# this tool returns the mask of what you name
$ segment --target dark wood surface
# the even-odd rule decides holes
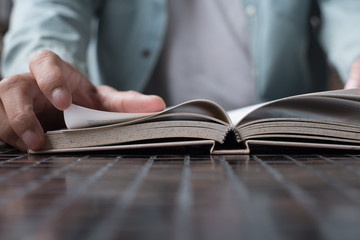
[[[352,153],[330,154],[284,154],[278,153],[243,156],[230,155],[216,156],[190,154],[178,155],[124,155],[113,153],[109,154],[71,155],[42,155],[32,156],[18,152],[6,146],[0,147],[0,239],[223,239],[360,239],[360,155]]]

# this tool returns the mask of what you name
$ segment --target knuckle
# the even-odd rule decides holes
[[[64,80],[62,69],[62,61],[60,57],[55,53],[49,50],[40,50],[32,54],[29,61],[29,66],[32,73],[34,74],[37,84],[42,91],[49,93],[55,88],[62,85]]]
[[[127,96],[133,96],[134,97],[140,94],[136,91],[132,90],[129,90],[125,92],[129,95]]]
[[[7,77],[1,80],[0,85],[0,92],[3,93],[4,91],[9,89],[13,83],[12,82],[17,79],[14,79],[14,76],[10,76],[12,77]]]
[[[15,146],[17,141],[19,138],[13,131],[11,127],[9,126],[5,126],[7,127],[2,127],[0,130],[0,139],[5,142],[11,145]]]
[[[29,113],[28,115],[29,110],[20,109],[16,109],[9,117],[9,123],[13,130],[14,129],[18,129],[26,127],[30,123],[29,118]]]
[[[63,79],[63,75],[61,71],[59,71],[53,70],[55,71],[50,71],[44,72],[41,78],[37,79],[38,86],[42,89],[47,90],[52,90],[54,85],[58,84],[58,81]]]
[[[37,51],[30,56],[29,63],[30,66],[36,65],[47,61],[58,63],[60,61],[60,57],[58,55],[51,51],[49,50],[43,49]]]
[[[23,77],[19,74],[18,75],[14,75],[9,77],[7,77],[0,81],[0,92],[1,96],[7,92],[11,91],[15,88],[17,88],[21,86],[24,86],[24,84],[28,84],[28,81],[25,81]]]
[[[1,81],[1,85],[8,86],[10,86],[14,84],[15,83],[19,82],[20,77],[18,76],[20,75],[12,75],[14,76],[10,76],[5,78]]]

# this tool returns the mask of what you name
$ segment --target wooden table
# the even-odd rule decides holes
[[[0,239],[199,239],[360,239],[360,155],[352,153],[330,154],[261,154],[246,156],[215,156],[190,154],[172,155],[167,154],[155,155],[123,155],[119,153],[70,155],[44,155],[32,156],[20,153],[11,148],[1,145],[0,150]]]

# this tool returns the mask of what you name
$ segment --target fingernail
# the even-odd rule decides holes
[[[21,138],[24,143],[31,149],[36,149],[37,146],[40,139],[40,138],[35,132],[31,130],[27,130],[26,132],[22,134]]]
[[[52,101],[55,106],[59,109],[62,110],[66,109],[69,105],[69,95],[64,89],[60,88],[56,88],[52,93]]]

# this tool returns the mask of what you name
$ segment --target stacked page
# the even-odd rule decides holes
[[[128,149],[152,147],[170,147],[201,145],[211,146],[210,153],[249,153],[253,147],[258,145],[347,149],[360,149],[360,89],[354,89],[346,90],[330,91],[293,96],[232,111],[228,113],[216,103],[203,99],[189,101],[156,113],[120,113],[104,112],[73,105],[63,113],[68,129],[46,132],[46,146],[39,152],[73,152],[78,151]]]

